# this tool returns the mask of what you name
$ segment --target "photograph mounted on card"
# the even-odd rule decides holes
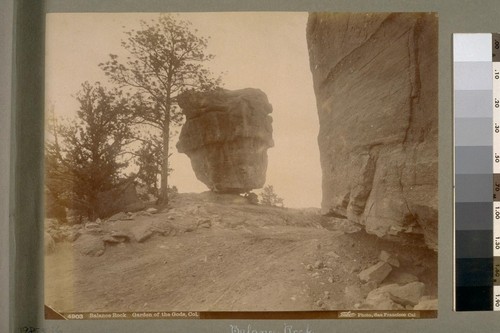
[[[45,267],[45,319],[358,319],[430,318],[437,317],[438,141],[438,21],[436,13],[208,12],[204,13],[52,13],[46,15],[44,231]]]

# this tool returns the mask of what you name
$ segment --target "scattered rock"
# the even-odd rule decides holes
[[[116,188],[98,194],[98,204],[96,208],[100,217],[108,217],[121,212],[133,212],[143,210],[145,206],[144,202],[139,197],[135,185],[134,177],[132,176]]]
[[[336,253],[333,251],[329,251],[331,252],[327,252],[325,255],[328,257],[336,259],[341,257]]]
[[[75,241],[74,245],[76,249],[80,254],[88,256],[100,256],[104,253],[105,249],[105,243],[100,237],[89,234],[84,234]]]
[[[389,292],[377,292],[377,289],[371,292],[370,292],[360,308],[363,309],[386,310],[401,310],[405,308],[403,306],[393,301]]]
[[[370,281],[362,285],[361,286],[361,291],[364,297],[366,297],[370,292],[378,287],[378,286],[377,282],[373,281]]]
[[[71,242],[73,242],[77,240],[81,235],[82,233],[78,230],[71,230],[68,234],[67,236],[67,240]]]
[[[379,284],[385,279],[392,270],[392,266],[385,262],[380,262],[366,269],[359,273],[358,277],[359,277],[361,281],[367,282],[369,281],[373,281]]]
[[[146,210],[147,213],[152,214],[156,214],[158,213],[158,209],[157,209],[153,207],[149,208]]]
[[[153,235],[153,231],[151,229],[151,224],[146,223],[144,224],[140,224],[136,226],[132,227],[130,231],[137,242],[143,242],[148,239]]]
[[[422,282],[412,282],[402,286],[392,287],[389,291],[392,296],[394,301],[400,304],[405,305],[410,305],[414,306],[417,305],[424,292],[425,286]]]
[[[119,239],[115,238],[110,235],[107,235],[103,236],[102,240],[106,243],[117,244],[122,242]]]
[[[110,221],[118,221],[129,220],[133,220],[133,218],[126,213],[124,212],[120,212],[112,216],[107,220]]]
[[[382,250],[379,256],[379,259],[382,261],[389,263],[391,266],[396,267],[400,267],[400,264],[398,259],[387,252],[383,250]]]
[[[413,310],[437,310],[438,308],[438,300],[436,299],[430,299],[428,300],[420,300],[418,304],[414,306]]]
[[[422,282],[413,282],[402,286],[396,284],[392,284],[381,287],[372,291],[368,294],[367,299],[385,298],[388,294],[389,299],[395,303],[405,306],[409,305],[413,306],[417,305],[421,297],[422,297],[425,286]]]
[[[324,263],[321,261],[319,260],[314,263],[314,268],[316,269],[320,269],[324,268]]]
[[[312,271],[313,270],[313,266],[311,264],[307,264],[309,265],[306,265],[306,269],[309,271]]]
[[[128,234],[120,232],[113,232],[109,235],[107,235],[103,237],[103,241],[109,243],[114,243],[114,244],[126,242],[130,241],[130,237]]]
[[[212,224],[211,220],[208,218],[199,218],[197,222],[197,227],[200,228],[210,228]]]
[[[186,117],[186,121],[182,128],[177,146],[178,152],[188,154],[197,178],[213,191],[223,193],[243,193],[262,187],[265,182],[267,166],[267,149],[274,145],[272,137],[272,119],[268,114],[272,112],[272,107],[264,93],[257,89],[248,88],[234,91],[222,89],[207,93],[193,92],[186,92],[178,97],[178,103]],[[247,205],[247,200],[241,196]]]

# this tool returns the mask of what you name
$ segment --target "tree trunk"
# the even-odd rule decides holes
[[[158,205],[163,206],[168,205],[168,171],[169,167],[168,163],[169,153],[169,143],[170,129],[169,131],[170,124],[168,124],[164,127],[162,135],[163,141],[162,154],[161,177],[161,184],[159,194]]]

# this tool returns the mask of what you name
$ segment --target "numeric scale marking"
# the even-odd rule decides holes
[[[493,197],[493,270],[493,311],[500,311],[500,34],[492,34],[492,60],[493,82],[493,158],[493,172],[494,176]]]
[[[500,311],[500,34],[453,34],[454,133],[454,146],[455,150],[454,177],[455,202],[454,227],[455,264],[454,275],[454,305],[456,311]]]

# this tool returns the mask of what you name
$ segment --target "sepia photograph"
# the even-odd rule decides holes
[[[46,319],[167,319],[282,318],[285,313],[288,318],[434,318],[438,312],[438,17],[436,13],[235,12],[199,12],[195,13],[51,13],[46,15],[45,60],[44,251],[44,298]]]

